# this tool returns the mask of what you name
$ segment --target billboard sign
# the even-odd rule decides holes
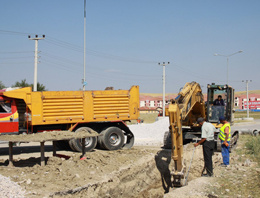
[[[249,101],[249,109],[255,109],[259,108],[260,110],[260,101]],[[247,109],[247,101],[244,101],[244,109]]]

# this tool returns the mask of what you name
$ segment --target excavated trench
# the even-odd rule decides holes
[[[131,197],[163,197],[163,190],[161,187],[160,182],[161,178],[156,167],[156,165],[152,156],[146,157],[128,166],[120,168],[120,170],[105,176],[101,181],[90,183],[85,186],[65,191],[55,192],[52,197],[64,197],[66,194],[66,197],[84,197],[86,194],[89,197],[120,197],[124,196]]]
[[[170,173],[172,168],[171,157],[171,150],[165,149],[158,150],[154,149],[146,149],[146,155],[131,163],[110,174],[106,175],[101,181],[95,182],[76,188],[68,190],[56,192],[51,195],[51,197],[84,197],[86,194],[89,197],[122,197],[127,195],[127,197],[162,197],[172,189],[172,182]],[[200,177],[203,166],[202,148],[197,148],[194,153],[193,159],[188,179],[190,181],[196,178]],[[184,162],[187,170],[193,154],[193,143],[185,146]]]
[[[87,154],[87,159],[83,160],[79,160],[81,154],[75,153],[67,153],[72,157],[67,160],[56,157],[48,157],[46,166],[39,166],[39,158],[19,159],[15,158],[14,164],[13,168],[7,166],[7,161],[0,160],[0,173],[4,176],[10,177],[12,181],[17,182],[27,193],[26,197],[118,197],[164,197],[168,191],[172,191],[170,171],[172,169],[171,158],[171,150],[165,150],[158,147],[148,147],[138,146],[128,150],[108,151],[96,150]],[[188,182],[200,176],[203,165],[203,160],[202,149],[200,146],[195,149],[193,160],[189,174]],[[188,169],[194,148],[193,144],[187,144],[184,149],[184,161]],[[214,155],[214,162],[219,159]]]

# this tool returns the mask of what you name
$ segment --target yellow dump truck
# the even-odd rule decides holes
[[[0,90],[0,133],[5,134],[34,133],[46,131],[68,131],[75,132],[83,130],[81,129],[93,130],[101,134],[100,136],[86,138],[85,145],[86,151],[90,151],[97,146],[109,150],[116,150],[122,148],[131,148],[134,143],[134,136],[124,121],[136,120],[139,116],[139,86],[132,86],[130,90],[76,91],[54,91],[32,92],[31,87],[22,88],[13,90]],[[80,139],[73,139],[68,141],[59,141],[58,146],[63,149],[71,148],[72,150],[81,151],[82,145]]]

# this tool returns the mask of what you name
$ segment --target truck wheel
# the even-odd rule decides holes
[[[85,138],[85,151],[88,152],[92,151],[96,146],[97,144],[97,137],[89,137]],[[81,139],[74,139],[70,140],[72,142],[70,142],[72,147],[71,148],[76,151],[79,152],[83,151],[82,150],[82,143]],[[87,127],[80,127],[82,128],[78,128],[75,132],[76,133],[82,130],[82,129],[87,130],[91,130],[91,128]]]
[[[73,139],[69,139],[71,140],[68,140],[69,147],[70,147],[72,151],[78,152],[74,147],[74,142],[77,140]]]
[[[217,138],[216,147],[217,152],[221,152],[221,141],[218,139]]]
[[[111,150],[117,150],[122,148],[124,144],[125,140],[124,134],[123,133],[121,129],[117,127],[109,127],[101,132],[100,141],[100,146],[104,148],[104,149]]]
[[[172,145],[171,140],[171,133],[168,131],[167,130],[164,134],[164,148],[167,149],[171,149]]]

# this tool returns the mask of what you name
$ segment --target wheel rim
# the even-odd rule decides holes
[[[86,147],[92,144],[93,142],[93,138],[89,137],[85,138],[85,147]],[[81,140],[81,144],[82,146],[82,142]]]
[[[109,140],[110,144],[115,146],[119,144],[121,140],[120,136],[116,135],[118,134],[112,133],[109,138]]]

